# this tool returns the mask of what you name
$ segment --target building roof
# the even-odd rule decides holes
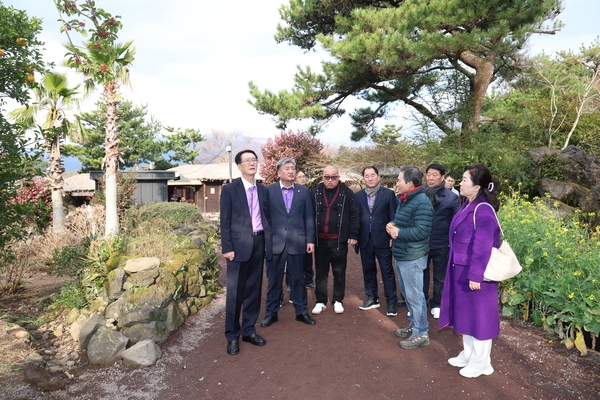
[[[176,184],[181,184],[185,181],[184,178],[188,180],[185,184],[191,185],[196,184],[201,184],[202,182],[217,181],[225,181],[229,180],[229,163],[213,163],[209,164],[201,164],[183,165],[169,169],[168,171],[177,171],[181,176],[181,183],[176,183],[179,181],[169,181],[169,185]],[[232,180],[241,177],[241,173],[236,165],[232,165],[231,170]],[[264,180],[257,172],[256,179],[259,180]]]
[[[87,196],[93,195],[95,191],[95,181],[90,178],[88,173],[84,173],[82,174],[78,174],[65,179],[63,189],[64,192],[72,194],[72,195]]]

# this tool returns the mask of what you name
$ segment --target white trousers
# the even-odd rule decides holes
[[[469,335],[463,335],[463,342],[464,350],[456,357],[468,363],[467,366],[471,369],[479,370],[482,371],[491,368],[491,357],[492,339],[486,340],[479,340]]]

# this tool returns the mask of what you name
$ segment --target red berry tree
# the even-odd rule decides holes
[[[267,184],[277,181],[276,162],[285,157],[295,158],[297,164],[296,168],[305,172],[309,180],[320,172],[329,162],[329,158],[322,153],[324,146],[320,140],[308,133],[300,131],[294,132],[287,130],[282,132],[274,138],[267,141],[261,148],[264,159],[259,171],[260,175],[264,178],[264,182]]]

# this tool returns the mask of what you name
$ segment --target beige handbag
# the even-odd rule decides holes
[[[502,242],[499,248],[492,247],[490,259],[484,273],[484,281],[493,281],[500,282],[512,278],[521,272],[522,268],[515,254],[507,241],[505,240],[503,231],[495,211],[490,203],[481,203],[476,206],[473,217],[474,225],[476,230],[475,219],[476,209],[482,204],[486,204],[493,210],[501,232]]]

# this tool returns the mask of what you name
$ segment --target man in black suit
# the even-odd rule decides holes
[[[311,255],[314,250],[315,232],[313,217],[312,203],[308,189],[300,185],[294,185],[296,174],[296,161],[291,158],[283,158],[277,162],[276,167],[279,181],[268,186],[270,221],[272,228],[272,259],[267,261],[267,270],[268,286],[266,302],[266,317],[261,321],[261,326],[266,327],[278,321],[278,311],[281,305],[280,300],[283,295],[282,286],[284,271],[288,274],[291,290],[291,298],[295,308],[296,320],[311,325],[317,324],[315,320],[309,316],[307,305],[307,291],[304,279],[304,261],[307,254]]]
[[[386,231],[386,224],[394,220],[397,206],[396,198],[393,191],[380,185],[380,177],[376,166],[369,166],[362,170],[363,180],[366,188],[356,193],[355,197],[360,209],[360,223],[358,243],[363,271],[366,300],[359,308],[363,310],[379,308],[378,286],[376,258],[379,263],[387,305],[387,316],[397,316],[396,305],[397,301],[396,286],[396,280],[392,261],[391,238]]]
[[[265,248],[269,259],[270,226],[268,220],[268,196],[266,187],[256,182],[255,177],[258,167],[257,154],[251,150],[243,150],[236,154],[235,161],[243,176],[222,187],[220,203],[220,219],[223,256],[227,259],[227,286],[225,332],[228,354],[233,355],[239,353],[239,336],[242,335],[242,340],[258,346],[263,346],[267,341],[255,332],[255,324],[259,316]],[[240,313],[243,321],[240,326]]]

